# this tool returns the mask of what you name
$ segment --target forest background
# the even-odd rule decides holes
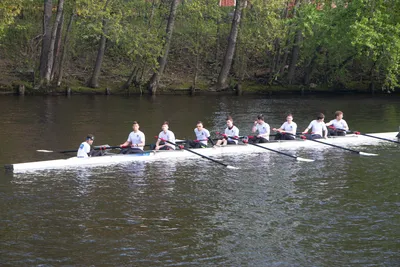
[[[178,92],[218,91],[256,92],[312,90],[329,91],[351,90],[391,92],[399,87],[400,43],[400,0],[337,0],[333,1],[285,0],[90,0],[1,0],[0,5],[0,92],[7,93],[23,88],[29,93],[46,93],[66,91],[87,92],[107,90],[123,93],[145,93],[154,94],[173,91]]]

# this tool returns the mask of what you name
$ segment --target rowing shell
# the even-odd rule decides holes
[[[117,164],[129,162],[142,161],[147,161],[178,158],[192,158],[197,156],[185,150],[177,150],[173,151],[147,151],[143,153],[125,155],[117,154],[106,155],[98,157],[80,158],[75,157],[63,159],[13,164],[5,165],[5,169],[14,171],[14,173],[35,170],[52,169],[56,169],[91,166],[101,166]],[[238,145],[231,145],[214,148],[202,148],[194,150],[206,156],[219,156],[237,153],[249,153],[253,152],[260,153],[267,151],[251,145],[240,144]],[[341,137],[334,137],[326,139],[320,139],[326,143],[344,146],[371,145],[375,145],[384,141],[361,135],[348,134],[347,136]],[[306,140],[297,139],[299,140],[290,140],[274,141],[258,145],[273,149],[283,149],[288,150],[306,147],[328,149],[326,145]],[[385,133],[375,133],[370,135],[397,141],[396,136],[399,132],[387,132]]]

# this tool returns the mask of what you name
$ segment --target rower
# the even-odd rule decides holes
[[[90,157],[101,156],[104,154],[103,150],[96,151],[91,148],[92,145],[94,141],[94,137],[92,134],[88,134],[86,138],[86,141],[82,142],[79,147],[77,153],[77,157],[80,158],[86,158]]]
[[[204,128],[203,129],[203,125],[202,121],[198,121],[194,130],[197,140],[193,141],[194,140],[188,140],[186,143],[186,147],[189,148],[203,148],[207,147],[207,140],[209,140],[213,146],[214,144],[214,143],[212,139],[210,138],[210,134],[208,130]]]
[[[163,141],[164,140],[168,141],[172,143],[175,143],[175,136],[173,132],[169,130],[169,123],[168,121],[164,121],[161,128],[162,128],[162,131],[159,133],[157,141],[155,145],[155,150],[174,150],[175,148],[175,146],[167,142]]]
[[[136,121],[134,121],[132,127],[133,131],[129,134],[127,141],[120,145],[121,149],[120,154],[128,154],[141,153],[143,152],[143,148],[145,145],[145,137],[144,133],[139,130],[139,123]]]
[[[215,146],[224,146],[228,144],[237,144],[238,142],[237,137],[238,139],[239,133],[239,129],[234,125],[233,124],[233,120],[231,116],[228,116],[226,119],[227,128],[225,130],[222,139],[218,140]]]
[[[336,111],[335,114],[335,119],[330,121],[331,122],[326,123],[326,125],[328,128],[328,134],[331,136],[344,136],[346,135],[346,131],[350,130],[349,129],[347,122],[343,119],[343,112],[341,111]]]
[[[327,128],[324,122],[324,119],[325,117],[323,113],[319,113],[317,116],[317,119],[312,121],[311,122],[307,128],[302,132],[308,140],[309,139],[318,139],[323,138],[321,137],[327,138]],[[308,131],[311,130],[311,134],[308,134]]]
[[[293,116],[292,114],[288,114],[286,118],[286,122],[283,123],[281,127],[277,129],[275,128],[271,129],[275,132],[276,132],[275,140],[294,140],[296,135],[297,128],[297,124],[294,122],[293,121]]]
[[[254,123],[252,130],[253,133],[258,132],[258,135],[253,137],[249,138],[248,142],[251,143],[264,143],[269,142],[270,128],[269,124],[265,123],[264,118],[265,117],[261,114],[260,113],[257,117],[257,119]]]

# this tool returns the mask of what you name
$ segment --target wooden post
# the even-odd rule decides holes
[[[238,96],[242,95],[242,87],[240,83],[239,82],[236,86],[236,95]]]
[[[25,95],[25,86],[23,85],[19,85],[18,88],[18,95],[23,96]]]

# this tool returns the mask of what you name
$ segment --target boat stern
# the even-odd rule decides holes
[[[13,164],[8,164],[4,165],[5,170],[8,171],[13,171],[14,169],[14,168]]]

